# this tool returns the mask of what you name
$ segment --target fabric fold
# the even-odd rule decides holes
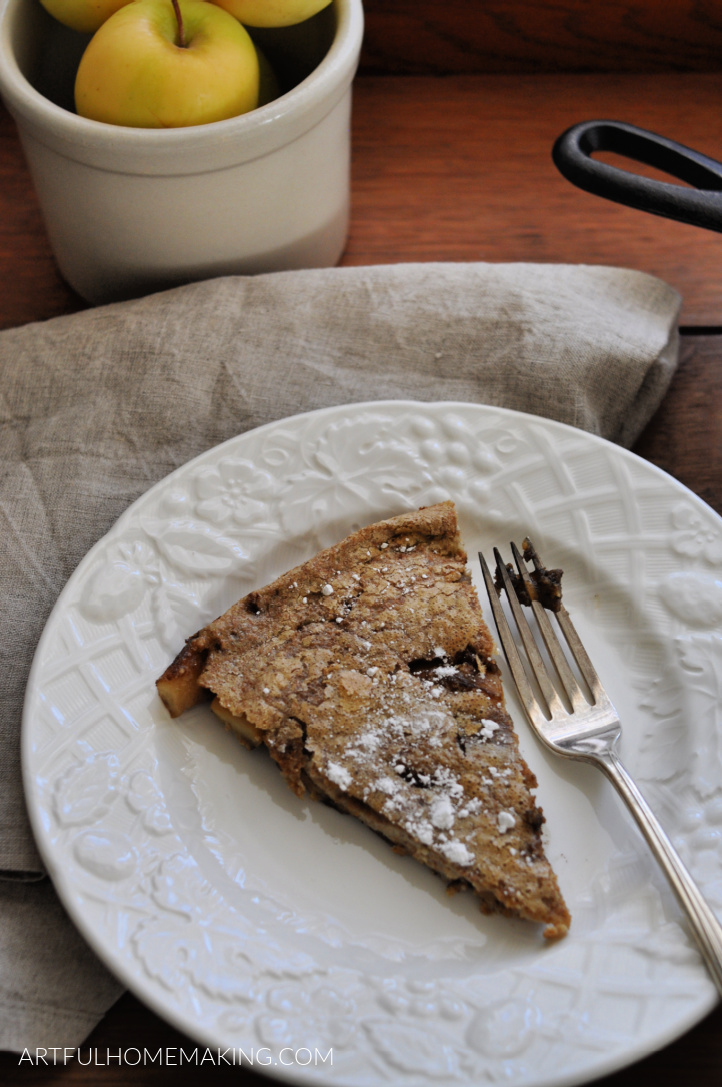
[[[23,882],[23,876],[43,873],[25,810],[21,784],[20,735],[23,696],[35,647],[58,594],[80,559],[137,497],[178,466],[226,439],[270,421],[327,406],[371,400],[462,401],[495,405],[556,419],[627,446],[632,444],[662,400],[677,364],[679,295],[658,279],[630,270],[591,266],[432,263],[315,270],[213,280],[0,333],[0,516],[5,542],[0,568],[4,605],[0,622],[0,867],[11,880],[0,883],[0,919],[5,936],[0,966],[1,1046],[76,1044],[120,990],[89,950],[69,971],[62,971],[64,940],[82,942],[46,883]],[[63,1014],[71,1041],[57,1039]],[[44,933],[51,930],[55,958],[49,957]]]

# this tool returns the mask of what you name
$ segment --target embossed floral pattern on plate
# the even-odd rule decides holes
[[[550,421],[485,406],[394,402],[338,407],[278,422],[229,441],[180,469],[133,505],[76,570],[50,618],[32,669],[23,728],[24,773],[31,815],[41,851],[69,913],[110,968],[149,1005],[207,1045],[333,1050],[333,1065],[268,1068],[283,1079],[344,1085],[506,1082],[536,1087],[586,1082],[646,1054],[682,1032],[710,1009],[715,995],[646,848],[599,774],[549,758],[519,724],[522,749],[539,777],[538,798],[547,815],[547,846],[575,919],[567,940],[545,948],[532,926],[478,914],[472,896],[447,897],[442,882],[344,815],[292,797],[269,759],[241,748],[203,706],[172,724],[155,695],[154,680],[190,633],[248,591],[365,523],[450,496],[456,502],[469,554],[528,532],[550,560],[566,569],[566,592],[584,640],[624,719],[625,758],[712,902],[722,910],[722,635],[722,524],[711,510],[674,480],[610,443]]]

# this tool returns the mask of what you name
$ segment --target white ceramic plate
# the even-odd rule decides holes
[[[48,622],[32,669],[23,723],[24,776],[34,831],[58,892],[80,930],[111,970],[145,1002],[204,1046],[242,1048],[262,1070],[290,1081],[351,1085],[506,1082],[537,1087],[581,1083],[625,1065],[680,1035],[713,1007],[715,992],[682,926],[675,902],[620,802],[597,770],[548,755],[529,734],[510,692],[524,753],[539,777],[538,799],[547,814],[547,848],[573,915],[572,933],[557,945],[544,946],[534,925],[479,915],[472,895],[447,896],[442,882],[345,815],[293,796],[265,752],[246,752],[203,706],[172,724],[156,696],[154,681],[191,633],[246,592],[366,523],[446,497],[455,499],[469,556],[529,533],[548,563],[565,568],[565,599],[624,722],[623,756],[714,906],[722,908],[722,770],[719,692],[722,681],[722,521],[679,483],[627,452],[578,430],[519,413],[475,405],[386,402],[329,409],[275,423],[225,443],[175,472],[136,502],[76,569]]]

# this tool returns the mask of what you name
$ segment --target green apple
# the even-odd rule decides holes
[[[85,33],[92,33],[96,30],[113,14],[131,0],[41,0],[42,4],[51,15],[61,23],[75,30]]]
[[[259,62],[253,42],[239,22],[214,4],[199,0],[133,0],[110,17],[94,34],[81,59],[75,82],[75,101],[78,114],[86,118],[124,126],[148,128],[181,127],[209,123],[233,117],[257,108],[259,95]]]
[[[253,27],[278,27],[294,25],[308,19],[330,4],[333,0],[212,0],[231,14],[243,24]]]

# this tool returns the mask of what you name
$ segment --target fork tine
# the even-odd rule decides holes
[[[558,608],[555,614],[559,625],[580,671],[592,694],[595,704],[608,700],[596,671],[587,653],[565,606],[560,599]],[[524,551],[528,550],[535,569],[539,572],[543,572],[545,568],[541,559],[528,537],[524,542]]]
[[[563,652],[555,632],[549,620],[546,610],[535,597],[535,587],[530,577],[523,556],[513,541],[511,547],[516,566],[530,599],[533,613],[536,619],[546,646],[555,668],[561,685],[575,710],[581,709],[584,705],[588,704]],[[577,644],[581,644],[577,635]],[[536,553],[532,548],[532,555]]]
[[[557,620],[581,673],[593,696],[595,703],[603,701],[606,696],[600,680],[577,632],[566,608],[562,604],[556,614]]]
[[[549,680],[546,668],[520,604],[512,583],[506,566],[503,562],[498,549],[494,548],[494,553],[497,564],[497,568],[502,580],[513,616],[528,658],[532,671],[542,693],[549,711],[549,716],[566,712],[556,691]]]
[[[558,623],[576,662],[578,668],[584,677],[585,682],[597,702],[607,698],[606,692],[601,685],[601,681],[596,672],[594,664],[590,660],[568,612],[559,598],[559,608],[556,612]],[[527,537],[524,541],[524,551],[529,551],[535,570],[539,573],[544,573],[545,566],[531,540]]]
[[[503,650],[518,692],[527,713],[532,723],[540,721],[540,706],[529,682],[513,636],[500,602],[493,578],[483,555],[480,551],[478,555],[492,611]],[[541,707],[543,721],[549,713],[548,707]]]

